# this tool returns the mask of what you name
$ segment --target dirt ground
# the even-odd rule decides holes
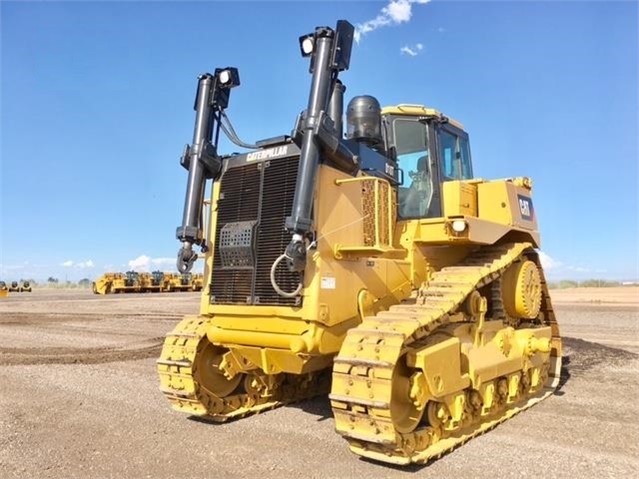
[[[328,398],[320,398],[218,426],[196,421],[172,410],[159,391],[154,362],[160,351],[162,338],[184,314],[197,313],[200,293],[176,293],[97,296],[88,291],[35,289],[33,293],[12,294],[0,302],[0,478],[103,478],[306,477],[338,478],[434,477],[484,478],[537,477],[588,478],[636,476],[639,466],[639,287],[552,291],[565,346],[563,385],[557,394],[429,465],[401,469],[363,460],[349,452],[346,442],[335,433]]]

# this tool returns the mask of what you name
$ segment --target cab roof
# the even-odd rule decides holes
[[[398,115],[411,116],[434,117],[439,117],[443,114],[438,110],[421,105],[411,104],[400,104],[395,106],[387,106],[382,108],[382,115]],[[447,116],[449,122],[456,127],[465,131],[463,125],[459,122]]]

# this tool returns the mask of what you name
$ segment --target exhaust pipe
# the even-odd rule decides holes
[[[340,139],[343,138],[343,108],[344,94],[346,90],[346,87],[339,79],[335,81],[328,109],[330,118],[333,122],[336,136]]]

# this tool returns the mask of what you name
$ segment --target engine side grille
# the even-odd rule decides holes
[[[285,298],[278,295],[273,288],[270,281],[270,272],[272,265],[279,255],[283,253],[290,241],[291,235],[284,229],[284,218],[290,214],[292,208],[296,183],[298,166],[298,158],[293,158],[270,162],[269,166],[264,169],[264,177],[260,223],[258,229],[256,286],[255,290],[256,302],[264,304],[297,305],[301,297]],[[296,290],[300,279],[300,273],[290,273],[285,266],[285,262],[281,262],[275,274],[276,281],[279,287],[287,292]]]
[[[298,156],[259,163],[253,163],[228,169],[221,178],[220,197],[217,207],[217,219],[211,291],[211,302],[218,304],[300,305],[301,298],[285,298],[278,295],[272,287],[270,280],[270,270],[273,263],[285,249],[290,239],[290,235],[284,228],[284,219],[291,212],[298,169]],[[255,243],[255,267],[224,264],[219,253],[221,232],[225,225],[240,222],[257,222]],[[300,280],[299,274],[288,272],[282,263],[276,272],[276,279],[280,288],[286,291],[294,291]]]
[[[211,301],[218,303],[247,303],[252,295],[252,282],[253,270],[240,270],[228,268],[223,268],[220,255],[216,253],[219,249],[221,230],[224,225],[235,222],[256,220],[259,207],[261,172],[256,164],[250,164],[242,167],[229,169],[223,176],[218,206],[217,229],[215,243],[213,269],[213,278],[211,288]]]

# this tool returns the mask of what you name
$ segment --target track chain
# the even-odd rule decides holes
[[[496,414],[449,434],[439,428],[422,427],[405,434],[396,430],[391,414],[391,403],[393,370],[404,353],[420,346],[420,342],[439,327],[449,322],[450,315],[454,314],[472,292],[490,284],[492,297],[497,300],[499,281],[495,282],[508,267],[524,255],[538,264],[540,270],[543,290],[541,318],[545,326],[551,326],[554,347],[560,358],[560,338],[542,270],[536,253],[530,243],[515,243],[482,248],[457,265],[444,268],[434,274],[431,280],[420,288],[417,295],[372,317],[366,317],[359,326],[349,331],[340,351],[334,362],[332,391],[330,397],[338,432],[347,439],[355,453],[378,460],[399,464],[424,463],[451,450],[548,396],[557,385],[559,378],[558,368],[550,372],[550,377],[545,387],[534,397],[524,398],[513,406],[505,407]],[[501,308],[501,301],[496,302],[497,309]]]
[[[160,378],[160,389],[175,410],[198,416],[203,416],[212,421],[221,422],[231,419],[237,419],[276,407],[327,393],[330,388],[330,374],[328,370],[300,375],[286,374],[277,375],[270,388],[264,387],[260,391],[246,392],[241,382],[236,391],[225,397],[217,397],[197,382],[197,355],[208,341],[205,334],[210,318],[199,316],[187,317],[180,322],[173,331],[166,336],[160,359],[157,360],[157,367]]]

